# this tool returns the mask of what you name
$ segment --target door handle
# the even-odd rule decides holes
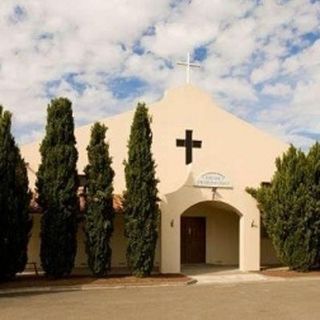
[[[188,235],[191,236],[192,230],[190,226],[188,229]]]

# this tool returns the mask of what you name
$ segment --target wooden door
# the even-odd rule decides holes
[[[181,264],[200,263],[205,263],[205,257],[206,245],[205,247],[206,239],[206,222],[205,217],[181,217]]]

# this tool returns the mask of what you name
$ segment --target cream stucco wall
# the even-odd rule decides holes
[[[246,193],[245,188],[258,186],[261,181],[269,181],[275,169],[274,164],[275,158],[284,152],[288,146],[284,143],[227,112],[218,106],[207,93],[191,85],[186,85],[168,91],[161,101],[148,105],[152,120],[153,140],[153,151],[157,167],[157,175],[160,180],[159,188],[161,199],[161,243],[160,247],[161,257],[161,272],[170,273],[180,272],[180,216],[185,210],[199,202],[215,200],[225,203],[236,209],[240,216],[239,227],[239,264],[241,270],[257,270],[260,266],[260,215],[254,199]],[[110,143],[110,152],[113,158],[113,167],[116,173],[114,182],[115,192],[121,194],[125,187],[123,162],[127,154],[127,143],[134,110],[115,116],[100,121],[108,126],[107,139]],[[225,175],[232,183],[233,189],[219,189],[214,196],[210,189],[196,188],[193,185],[196,178],[203,173],[212,171]],[[185,149],[176,146],[176,138],[185,138],[186,129],[193,130],[193,139],[202,141],[202,148],[193,150],[193,165],[185,165]],[[34,187],[35,177],[34,173],[37,169],[40,161],[39,151],[39,142],[22,146],[22,153],[30,167],[29,176],[31,187]],[[87,162],[86,148],[89,142],[91,124],[75,130],[79,155],[78,168],[81,173]]]
[[[126,239],[124,236],[124,220],[122,214],[116,214],[114,222],[114,232],[111,239],[112,257],[112,267],[127,267],[126,258],[126,248],[127,244]],[[33,225],[32,232],[28,247],[28,262],[35,262],[40,269],[41,264],[40,255],[40,226],[41,214],[33,214]],[[79,223],[78,227],[77,238],[77,252],[75,262],[75,268],[87,268],[87,258],[84,241],[85,241],[85,236],[83,228],[83,223]],[[159,240],[158,242],[155,258],[155,266],[159,266],[160,260]]]
[[[148,105],[152,119],[153,140],[153,150],[157,165],[157,174],[160,179],[159,189],[162,195],[166,195],[178,189],[185,181],[189,170],[185,164],[185,155],[184,148],[176,148],[176,138],[184,138],[186,129],[193,129],[193,138],[203,140],[202,149],[194,149],[193,173],[195,177],[208,170],[222,173],[231,179],[235,188],[239,188],[249,185],[256,186],[262,181],[268,181],[274,169],[274,159],[287,148],[287,145],[229,113],[217,106],[208,94],[193,86],[187,85],[169,90],[161,101]],[[125,187],[123,167],[123,161],[127,156],[127,143],[134,110],[99,121],[108,126],[107,139],[110,143],[110,152],[113,158],[113,166],[116,172],[114,183],[116,193],[122,193]],[[79,154],[78,169],[81,173],[87,163],[87,155],[86,148],[89,142],[91,125],[76,128],[75,132]],[[23,155],[33,171],[37,171],[40,160],[39,149],[40,141],[21,146]],[[34,188],[35,175],[30,172],[30,185]]]
[[[111,267],[127,267],[126,256],[127,241],[124,235],[124,219],[123,214],[119,213],[120,214],[116,214],[114,221],[114,230],[113,234],[111,238],[112,258]],[[83,222],[78,227],[78,232],[77,236],[78,240],[78,245],[76,258],[75,265],[77,267],[87,267],[87,257],[85,249],[85,243],[84,245],[85,235],[83,229]],[[160,254],[159,249],[159,245],[157,245],[155,257],[155,266],[159,266],[159,260]]]

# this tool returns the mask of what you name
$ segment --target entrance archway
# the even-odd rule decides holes
[[[217,201],[204,201],[194,205],[185,210],[181,216],[180,227],[180,261],[182,266],[187,266],[191,264],[207,264],[215,266],[220,266],[234,268],[239,268],[239,229],[240,213],[233,207],[225,203]]]

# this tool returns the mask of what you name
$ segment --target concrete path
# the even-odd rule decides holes
[[[237,274],[215,275],[200,275],[192,276],[192,278],[196,280],[196,284],[220,284],[235,283],[239,283],[257,281],[265,281],[269,280],[269,278],[259,274],[249,273],[241,273]]]
[[[270,278],[260,274],[248,272],[242,272],[238,269],[232,266],[228,267],[223,266],[215,266],[206,264],[204,265],[187,265],[182,268],[182,273],[183,273],[196,280],[198,282],[195,284],[219,284],[251,282],[262,281],[266,281],[270,279]],[[279,277],[278,280],[282,280]]]

